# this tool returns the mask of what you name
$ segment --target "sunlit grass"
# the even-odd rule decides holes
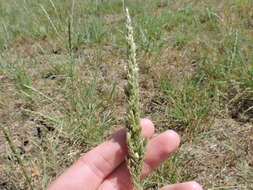
[[[67,1],[55,0],[31,0],[23,1],[11,0],[0,3],[0,123],[7,127],[13,137],[15,146],[27,168],[27,175],[32,177],[31,183],[39,189],[45,189],[48,183],[82,154],[103,141],[114,131],[123,125],[125,110],[124,86],[126,82],[124,67],[126,59],[125,27],[122,1],[112,0],[108,1],[80,0]],[[124,3],[131,10],[137,47],[137,59],[140,65],[140,81],[141,103],[143,104],[142,115],[153,119],[158,131],[174,128],[182,137],[182,149],[157,170],[145,183],[146,187],[155,188],[164,184],[197,179],[207,188],[229,188],[234,185],[233,181],[239,180],[243,187],[250,189],[250,184],[247,180],[251,178],[248,166],[252,164],[247,157],[239,158],[230,152],[228,147],[240,146],[242,150],[252,151],[252,147],[246,147],[249,139],[237,134],[247,134],[252,124],[253,104],[252,27],[253,6],[251,0],[222,1],[150,0],[146,1],[131,0]],[[227,185],[208,174],[208,168],[201,168],[203,178],[198,175],[197,155],[202,154],[201,159],[213,156],[207,143],[216,137],[229,146],[222,146],[220,156],[232,164],[228,166],[239,172],[237,177],[229,170],[226,175],[230,177],[232,185]],[[15,155],[1,139],[0,154],[3,171],[0,175],[6,184],[3,188],[28,189],[29,182],[21,177],[24,173],[13,159]],[[220,136],[214,123],[221,119],[231,119],[244,127],[238,127],[239,132],[234,132],[229,124],[219,125],[225,137]],[[200,147],[199,144],[206,148],[205,152],[197,151],[193,147]],[[221,175],[222,165],[218,161],[220,170],[215,171],[215,176]],[[196,151],[186,156],[184,152],[189,148]],[[240,139],[234,143],[227,140],[236,138]],[[227,159],[226,154],[232,156]]]

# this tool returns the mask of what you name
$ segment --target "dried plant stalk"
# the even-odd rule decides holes
[[[28,174],[28,173],[22,159],[21,158],[20,154],[19,154],[15,145],[11,137],[11,136],[6,128],[0,124],[0,129],[3,133],[5,138],[9,145],[11,150],[14,155],[15,159],[16,157],[17,162],[21,169],[23,175],[26,180],[28,185],[31,190],[33,189],[31,178]]]
[[[127,97],[128,107],[126,127],[127,127],[127,135],[128,155],[127,162],[129,171],[131,175],[134,188],[134,190],[142,190],[141,179],[141,174],[143,163],[145,151],[146,143],[145,139],[141,138],[140,115],[139,91],[138,74],[138,66],[136,60],[136,46],[134,41],[133,32],[133,28],[131,22],[131,20],[128,9],[126,7],[126,25],[128,32],[127,38],[128,48],[127,57],[128,55],[127,70],[127,76],[128,82],[125,91]]]

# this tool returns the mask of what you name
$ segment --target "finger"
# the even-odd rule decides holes
[[[196,182],[195,181],[191,181],[191,182],[180,183],[180,184],[169,185],[162,188],[159,190],[203,190],[201,186]]]
[[[159,166],[159,164],[165,160],[170,154],[176,150],[179,145],[180,140],[178,134],[173,131],[169,130],[155,137],[148,143],[146,157],[144,161],[144,165],[142,177],[144,177],[150,173],[152,171]],[[126,165],[127,164],[123,163],[109,176],[108,176],[100,187],[99,190],[108,190],[106,189],[114,190],[118,189],[123,190],[128,190],[132,188],[131,178]]]
[[[148,142],[146,157],[144,161],[143,171],[142,173],[142,177],[145,177],[160,165],[163,161],[167,159],[169,155],[177,149],[180,143],[180,139],[179,135],[175,132],[171,130],[169,130],[154,138],[149,144]]]
[[[124,128],[115,134],[109,141],[105,142],[92,150],[83,156],[65,172],[50,186],[48,190],[54,190],[59,189],[63,190],[68,189],[68,190],[72,189],[79,190],[88,189],[92,190],[97,188],[97,187],[104,179],[109,174],[123,162],[127,152],[126,139],[126,135]],[[142,119],[141,122],[142,132],[141,132],[144,137],[150,137],[154,132],[154,125],[150,120],[146,119]]]
[[[152,136],[154,133],[155,129],[154,125],[151,120],[144,118],[145,119],[141,119],[140,123],[142,128],[141,133],[142,137],[147,138],[152,137]]]

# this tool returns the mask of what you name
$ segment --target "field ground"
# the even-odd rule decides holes
[[[106,139],[110,134],[124,125],[125,107],[124,86],[126,82],[124,67],[126,60],[126,50],[124,18],[122,1],[116,0],[23,0],[0,0],[0,122],[9,132],[17,153],[12,152],[2,132],[0,135],[0,190],[28,189],[29,181],[24,176],[21,165],[17,160],[16,155],[20,156],[28,175],[31,179],[30,185],[35,189],[45,189],[48,183],[82,154]],[[136,42],[138,46],[138,61],[140,68],[140,76],[142,115],[155,121],[157,133],[171,128],[181,134],[182,142],[180,148],[151,176],[145,182],[145,189],[156,189],[162,185],[196,179],[207,190],[253,190],[253,36],[253,0],[145,0],[126,0],[124,5],[129,7],[133,19]]]

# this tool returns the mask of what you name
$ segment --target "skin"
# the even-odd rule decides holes
[[[123,128],[114,134],[111,139],[101,144],[84,155],[75,163],[62,174],[49,186],[47,190],[132,190],[132,185],[125,161],[125,158],[127,153],[126,138],[126,132]],[[152,137],[154,133],[154,125],[149,119],[141,119],[142,135],[145,138],[150,138],[148,145],[142,173],[142,178],[144,178],[160,165],[163,161],[167,159],[169,155],[177,149],[180,143],[180,139],[177,133],[171,130],[166,131],[154,137]],[[193,182],[188,182],[166,186],[159,190],[202,190],[202,188],[197,182],[191,181]]]

